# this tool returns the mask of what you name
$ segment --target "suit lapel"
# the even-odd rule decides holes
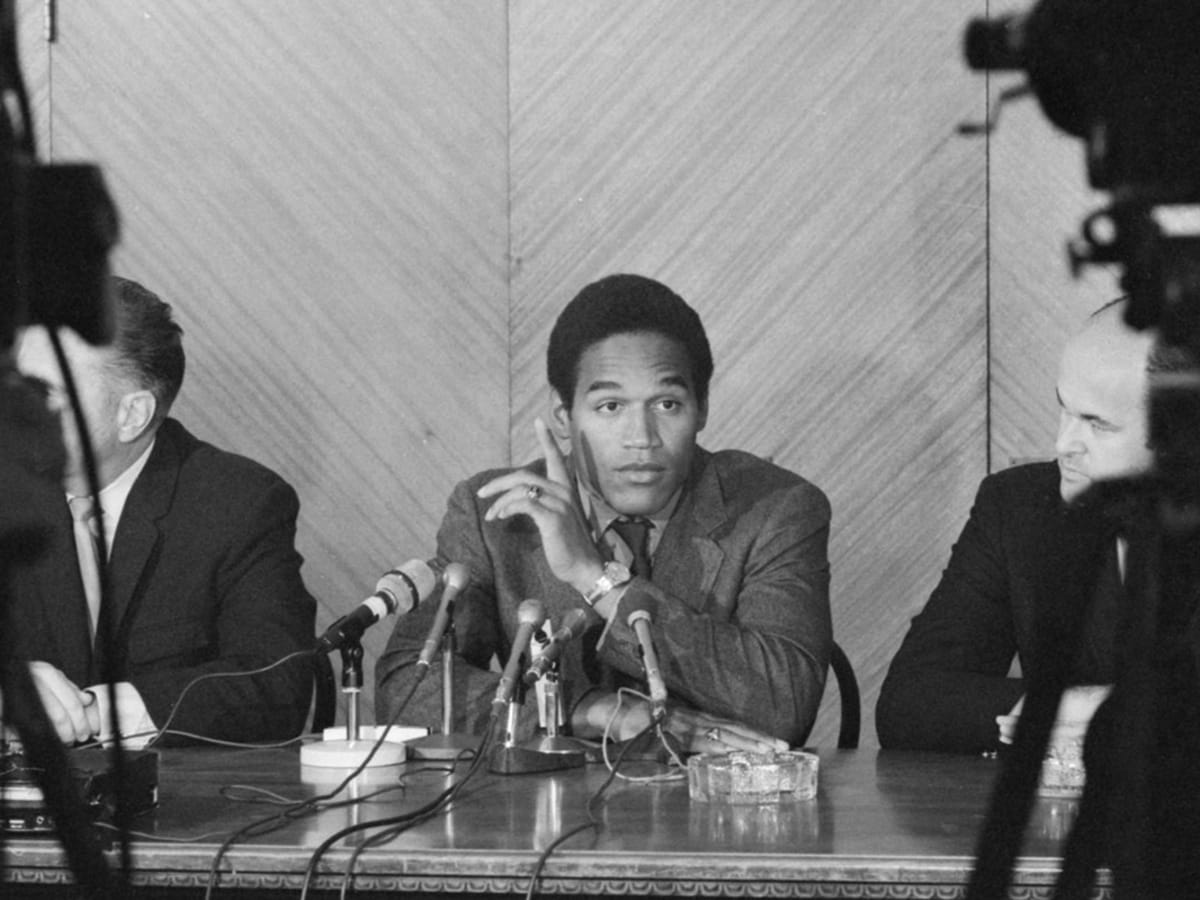
[[[685,599],[696,606],[697,611],[703,611],[702,598],[709,596],[725,559],[725,555],[719,544],[710,536],[726,523],[725,503],[718,477],[709,453],[697,447],[693,463],[693,475],[688,481],[684,494],[666,529],[654,556],[654,580],[662,584],[687,584],[696,586]],[[698,557],[700,563],[698,572],[694,563]]]
[[[110,562],[110,596],[112,621],[116,630],[120,631],[123,620],[136,600],[135,593],[146,569],[156,554],[161,534],[158,522],[169,511],[176,485],[180,462],[178,449],[168,430],[169,421],[160,430],[150,457],[130,492],[118,526]]]

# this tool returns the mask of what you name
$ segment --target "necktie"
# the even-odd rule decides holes
[[[100,523],[91,497],[71,497],[69,505],[74,524],[74,535],[80,572],[88,606],[92,637],[95,636],[99,613],[101,588],[98,555],[98,540]]]
[[[649,532],[652,525],[649,521],[643,518],[617,519],[610,526],[622,539],[632,552],[633,560],[631,570],[634,575],[649,578],[651,574],[650,556],[648,551],[649,541]]]

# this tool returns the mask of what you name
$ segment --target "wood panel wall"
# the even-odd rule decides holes
[[[702,313],[717,359],[706,447],[745,447],[806,475],[831,496],[834,626],[863,683],[865,745],[874,745],[873,707],[888,660],[937,578],[990,460],[1033,454],[1053,431],[1052,367],[1063,328],[1077,315],[1054,306],[1065,280],[1052,249],[1077,216],[1070,143],[1050,141],[1035,109],[1006,117],[988,168],[988,142],[956,136],[957,123],[984,115],[990,86],[961,63],[961,31],[983,2],[722,0],[365,0],[352,4],[298,4],[281,0],[103,0],[59,6],[58,41],[26,52],[42,97],[43,147],[57,159],[85,158],[102,164],[124,219],[116,267],[174,303],[186,330],[190,369],[177,414],[203,437],[271,464],[296,486],[302,501],[299,542],[324,624],[368,593],[383,567],[428,552],[452,483],[479,468],[533,457],[532,417],[545,409],[544,345],[554,315],[583,283],[613,271],[637,271],[668,282]],[[833,745],[839,699],[831,687],[812,743]],[[36,41],[41,5],[23,0],[23,41]],[[376,628],[366,649],[373,660],[387,632]]]

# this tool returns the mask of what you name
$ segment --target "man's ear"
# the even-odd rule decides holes
[[[150,390],[136,390],[123,395],[120,401],[118,412],[118,439],[124,443],[131,443],[144,435],[153,424],[157,410],[157,399]]]
[[[698,432],[703,430],[707,423],[708,407],[707,397],[703,403],[699,404],[698,411],[698,422],[696,430]]]
[[[564,403],[559,393],[555,389],[550,390],[550,416],[552,424],[552,432],[559,441],[569,445],[570,439],[570,424],[571,414],[569,404]]]

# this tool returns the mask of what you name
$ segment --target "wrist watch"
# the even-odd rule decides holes
[[[601,574],[592,587],[582,595],[584,600],[589,606],[593,606],[601,598],[613,589],[630,581],[633,576],[627,566],[617,561],[610,561],[605,563]]]

